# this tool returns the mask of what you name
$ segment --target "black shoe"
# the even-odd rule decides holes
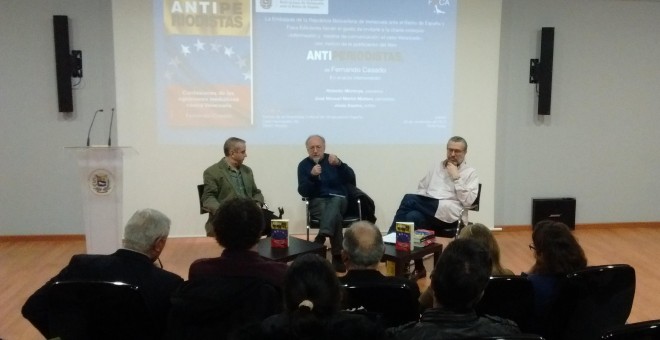
[[[332,264],[336,272],[341,273],[345,273],[346,271],[346,267],[342,260],[340,256],[336,255],[334,255],[332,260]]]
[[[323,245],[325,242],[326,236],[321,234],[319,234],[315,237],[314,242]]]

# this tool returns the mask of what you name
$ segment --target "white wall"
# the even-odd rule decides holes
[[[526,225],[531,221],[531,197],[577,197],[577,223],[607,223],[641,221],[660,221],[660,214],[652,206],[659,185],[654,176],[660,165],[655,147],[660,135],[656,131],[660,93],[660,23],[660,3],[639,1],[604,1],[483,0],[460,2],[456,78],[456,133],[466,137],[470,144],[467,160],[478,169],[485,188],[481,211],[471,218],[489,225]],[[150,23],[134,14],[150,9],[150,1],[108,0],[46,0],[24,1],[0,0],[0,131],[0,235],[59,234],[83,233],[80,195],[74,159],[63,150],[64,146],[82,145],[94,110],[113,108],[116,86],[119,132],[115,142],[136,147],[140,155],[127,159],[124,220],[136,209],[148,206],[163,210],[174,219],[173,235],[201,235],[204,217],[197,214],[195,185],[201,181],[201,170],[220,157],[220,147],[194,148],[155,145],[153,91],[148,88],[154,73],[143,45],[152,37]],[[334,146],[328,140],[328,151],[337,153],[357,171],[360,186],[376,199],[378,223],[385,230],[403,193],[412,190],[431,158],[443,156],[444,141],[411,149],[407,147]],[[271,206],[283,206],[300,231],[303,207],[296,192],[295,165],[305,154],[302,143],[291,146],[253,146],[248,143],[248,161]],[[69,15],[72,48],[83,50],[84,87],[74,93],[76,112],[68,117],[57,113],[51,15]],[[538,58],[538,31],[543,25],[556,27],[552,115],[543,120],[537,119],[532,85],[527,83],[529,58]],[[107,115],[98,117],[91,142],[102,143],[106,137]]]
[[[0,93],[0,235],[57,234],[83,234],[81,196],[74,156],[65,151],[63,147],[84,145],[88,128],[95,110],[102,108],[109,110],[114,102],[113,52],[110,2],[106,0],[58,0],[22,1],[0,0]],[[56,86],[52,15],[69,15],[70,45],[72,49],[82,50],[84,79],[79,90],[74,91],[74,113],[67,115],[58,113]],[[107,142],[109,117],[99,114],[92,132],[92,143]]]
[[[503,7],[497,130],[495,221],[497,225],[514,225],[529,224],[531,220],[531,197],[575,197],[577,201],[576,223],[583,223],[660,221],[660,213],[654,198],[660,187],[657,175],[660,165],[657,147],[660,137],[658,131],[660,103],[660,3],[637,1],[582,1],[504,0]],[[544,26],[555,27],[552,115],[539,120],[534,103],[534,86],[528,83],[529,59],[539,57],[539,29]]]

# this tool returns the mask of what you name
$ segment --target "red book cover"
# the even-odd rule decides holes
[[[413,244],[414,222],[396,222],[396,238],[395,249],[401,251],[411,251]]]
[[[271,238],[271,248],[288,248],[288,220],[277,219],[273,219],[271,222],[271,227],[272,231]]]

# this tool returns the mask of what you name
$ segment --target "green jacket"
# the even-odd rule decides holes
[[[201,198],[203,207],[209,211],[209,219],[206,226],[207,235],[211,236],[213,228],[210,224],[216,211],[225,200],[239,196],[236,188],[230,179],[230,166],[223,157],[218,163],[214,164],[205,170],[203,174],[204,190]],[[255,182],[252,169],[245,165],[241,165],[240,170],[244,185],[248,196],[260,204],[264,204],[264,197]]]

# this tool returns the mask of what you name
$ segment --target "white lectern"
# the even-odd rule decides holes
[[[66,149],[72,151],[76,156],[79,168],[79,180],[82,193],[82,207],[85,227],[86,251],[91,254],[108,254],[112,253],[121,246],[123,226],[122,206],[123,184],[123,155],[137,153],[132,147],[90,146],[92,147],[67,147]]]

